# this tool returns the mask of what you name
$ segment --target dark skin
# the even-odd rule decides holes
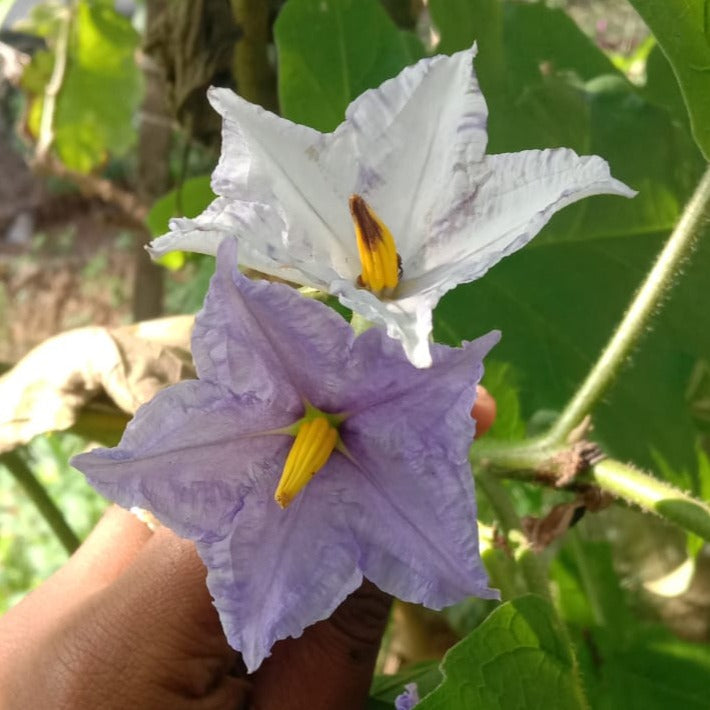
[[[340,605],[330,618],[308,627],[300,638],[279,641],[257,672],[247,677],[238,653],[228,646],[205,584],[206,571],[191,542],[179,538],[164,527],[152,531],[131,514],[115,506],[109,509],[90,536],[64,567],[0,619],[0,709],[50,708],[54,710],[100,710],[135,708],[183,710],[286,710],[354,710],[363,708],[392,599],[367,581]],[[493,400],[484,394],[475,408],[479,434],[490,426],[496,410]]]

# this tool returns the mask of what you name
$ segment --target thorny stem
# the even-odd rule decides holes
[[[646,328],[683,261],[690,254],[695,240],[702,230],[703,223],[710,215],[710,167],[709,165],[671,235],[615,332],[586,378],[544,439],[549,444],[563,444],[569,435],[591,411],[610,386],[633,348]]]
[[[710,541],[710,507],[705,503],[697,500],[684,492],[629,465],[612,459],[605,459],[592,467],[588,475],[599,487],[647,511],[653,512],[700,536],[706,541]]]
[[[24,490],[36,507],[68,554],[72,554],[78,547],[80,543],[79,539],[70,527],[59,509],[38,480],[22,457],[15,451],[5,452],[0,457],[0,463],[4,465],[17,482]]]

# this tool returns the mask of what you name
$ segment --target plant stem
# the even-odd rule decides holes
[[[78,547],[81,542],[68,524],[59,509],[41,484],[34,475],[25,461],[16,451],[5,452],[0,457],[0,461],[8,470],[20,486],[23,488],[68,554],[72,554]]]
[[[515,510],[509,495],[499,480],[483,471],[478,471],[476,475],[476,482],[489,500],[500,525],[506,534],[515,530],[519,531],[522,529],[520,519]],[[551,600],[551,594],[547,577],[547,572],[539,556],[528,547],[519,553],[516,558],[529,591]]]
[[[276,86],[276,75],[269,62],[268,53],[269,35],[271,31],[269,17],[269,3],[259,0],[230,0],[235,21],[242,31],[242,36],[236,43],[233,66],[233,73],[236,80],[238,93],[250,102],[258,104],[271,111],[277,111],[278,105]]]
[[[605,459],[592,467],[589,476],[599,487],[647,511],[652,512],[677,524],[686,530],[697,534],[705,540],[710,542],[710,507],[705,503],[695,499],[682,491],[631,466],[612,459]]]
[[[637,293],[623,319],[585,380],[563,411],[544,439],[549,444],[563,444],[569,435],[591,411],[613,381],[627,357],[646,328],[684,259],[689,255],[696,237],[702,230],[703,222],[710,214],[710,167],[709,165],[676,226],[645,281]]]
[[[74,13],[74,3],[72,2],[61,12],[55,50],[55,58],[51,77],[45,88],[37,143],[35,150],[35,160],[40,163],[45,159],[54,140],[54,122],[57,98],[62,86],[67,65],[69,41]]]

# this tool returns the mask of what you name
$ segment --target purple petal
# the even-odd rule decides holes
[[[140,409],[128,426],[118,447],[111,449],[99,449],[74,457],[70,463],[85,474],[90,483],[102,494],[127,508],[138,506],[150,510],[162,522],[182,536],[197,540],[214,539],[226,534],[246,492],[244,480],[266,468],[281,469],[292,438],[284,435],[259,436],[260,432],[291,425],[298,415],[262,401],[252,394],[226,397],[218,385],[199,381],[188,381],[166,388]]]
[[[344,479],[349,471],[343,466],[340,454],[335,454],[287,509],[283,510],[272,500],[277,476],[251,475],[249,490],[227,536],[220,540],[198,544],[198,550],[208,569],[208,585],[230,644],[241,652],[248,669],[253,672],[268,654],[275,641],[291,636],[298,637],[306,626],[330,616],[335,609],[363,580],[355,562],[358,556],[356,542],[345,520],[358,514],[346,515],[348,504],[343,498],[343,490],[349,487]]]
[[[437,608],[454,603],[469,595],[492,598],[498,593],[488,588],[487,577],[479,556],[476,520],[476,506],[468,453],[474,430],[471,410],[475,397],[475,387],[482,374],[482,357],[499,336],[492,333],[457,350],[435,348],[433,368],[408,372],[401,369],[388,380],[381,367],[375,375],[382,387],[379,396],[372,388],[362,395],[365,408],[345,421],[340,430],[342,439],[354,462],[351,494],[360,504],[358,517],[351,521],[361,551],[360,566],[365,576],[384,590],[400,598]]]
[[[198,314],[193,332],[192,351],[200,378],[220,383],[234,393],[253,392],[265,401],[278,402],[283,400],[288,408],[305,399],[315,406],[330,398],[330,393],[339,389],[343,366],[353,338],[352,328],[336,313],[315,300],[305,298],[289,287],[282,284],[248,280],[237,269],[237,247],[235,239],[226,239],[219,248],[217,267],[202,311]]]
[[[405,685],[405,690],[395,700],[395,710],[412,710],[420,700],[418,690],[417,684],[413,682]]]

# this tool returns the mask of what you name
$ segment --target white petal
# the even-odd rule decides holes
[[[342,280],[330,284],[329,291],[338,296],[341,303],[359,314],[364,318],[374,323],[384,325],[389,336],[402,342],[407,357],[414,366],[420,368],[428,368],[432,362],[429,346],[429,340],[432,329],[432,310],[439,298],[428,295],[417,295],[406,299],[390,300],[381,300],[365,289],[359,288],[350,282]]]
[[[467,198],[449,207],[434,223],[427,242],[405,266],[405,280],[398,289],[398,296],[405,297],[413,293],[434,292],[440,296],[454,286],[477,279],[502,258],[527,244],[542,228],[557,211],[570,204],[590,195],[609,194],[632,197],[637,193],[610,176],[608,163],[596,156],[580,156],[568,149],[534,150],[487,156],[484,163],[487,172]]]
[[[421,61],[375,89],[366,92],[351,105],[346,114],[346,124],[353,134],[359,172],[354,191],[363,194],[391,230],[404,262],[415,253],[425,238],[433,209],[442,204],[453,204],[463,194],[469,194],[472,187],[471,168],[482,160],[487,142],[487,108],[473,70],[474,48],[449,57],[439,56]]]
[[[338,273],[355,278],[359,272],[356,246],[348,206],[348,199],[354,179],[355,165],[351,157],[350,138],[344,133],[322,134],[310,128],[292,123],[246,101],[229,90],[213,88],[207,93],[213,106],[223,117],[223,141],[220,159],[212,178],[212,187],[216,194],[235,200],[260,202],[277,210],[287,227],[282,235],[284,249],[297,261],[313,260],[333,266]],[[257,251],[261,244],[253,243]]]
[[[322,289],[338,275],[325,263],[314,258],[306,243],[302,244],[301,253],[308,255],[307,261],[303,261],[290,254],[285,243],[285,227],[282,219],[275,210],[262,204],[218,198],[197,218],[178,218],[170,221],[171,231],[149,243],[148,250],[154,259],[170,251],[179,250],[215,255],[220,242],[226,237],[237,237],[240,243],[239,256],[241,264],[278,278]]]

